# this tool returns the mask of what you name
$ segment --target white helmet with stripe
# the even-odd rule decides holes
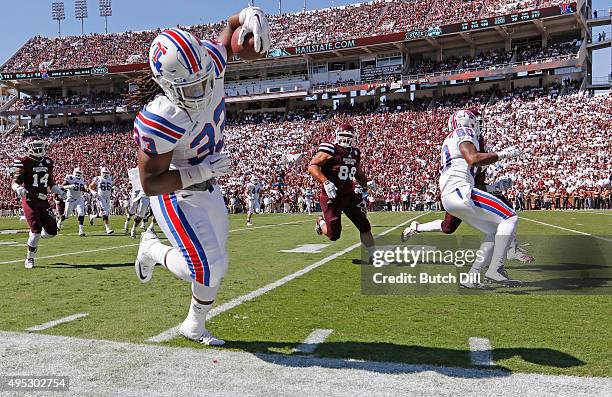
[[[209,105],[213,94],[215,78],[215,72],[213,60],[203,45],[201,41],[190,33],[179,29],[174,28],[165,30],[154,39],[151,45],[149,55],[149,63],[153,74],[153,78],[160,86],[170,101],[184,108],[195,110]]]
[[[110,175],[110,171],[105,167],[101,167],[100,170],[100,176],[102,176],[104,178],[108,178]]]
[[[83,176],[83,172],[79,167],[75,167],[77,168],[74,168],[73,173],[72,175],[77,178],[82,178]]]
[[[481,118],[479,121],[479,117],[474,111],[463,109],[451,114],[448,121],[448,127],[450,132],[454,131],[458,128],[465,127],[470,128],[474,130],[477,136],[480,136],[481,132]]]

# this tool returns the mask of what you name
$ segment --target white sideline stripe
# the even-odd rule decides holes
[[[612,239],[607,238],[599,236],[593,235],[592,234],[576,230],[567,228],[560,226],[543,222],[527,218],[521,216],[520,219],[523,219],[528,221],[555,228],[562,230],[571,232],[582,235],[593,237],[593,238],[609,242],[612,242]]]
[[[89,313],[78,313],[66,317],[51,321],[38,325],[25,329],[31,332],[35,331],[39,331],[51,328],[57,325],[73,321],[77,319],[85,317],[89,315]]]
[[[297,352],[307,354],[312,354],[320,344],[324,342],[327,338],[334,331],[331,329],[316,329],[311,333],[309,334],[302,344],[298,345],[294,350]]]
[[[67,256],[98,252],[133,247],[140,245],[137,242],[136,244],[132,244],[117,246],[96,249],[74,252],[51,255],[47,256],[37,257],[37,260],[49,259]],[[288,222],[276,224],[257,226],[246,228],[229,230],[230,234],[232,232],[257,229],[273,227],[284,225],[289,225],[305,223],[311,220],[306,220],[304,221]],[[23,262],[23,259],[16,260],[0,262],[0,265],[19,263]]]
[[[250,300],[254,299],[307,273],[347,253],[359,247],[362,243],[357,243],[322,259],[294,273],[288,275],[278,280],[258,289],[213,308],[208,314],[207,319],[214,317],[224,312],[232,309]],[[164,342],[173,339],[178,333],[180,325],[178,325],[148,339],[146,341],[155,343]],[[412,221],[430,213],[432,211],[428,211],[398,225],[386,230],[375,236],[377,238],[389,233],[407,224]]]
[[[495,365],[492,358],[492,349],[491,345],[490,340],[486,338],[470,337],[469,340],[470,355],[471,363],[478,366],[493,366]]]

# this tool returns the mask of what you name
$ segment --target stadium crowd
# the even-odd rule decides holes
[[[449,96],[438,99],[432,104],[430,98],[410,102],[390,102],[353,107],[343,106],[336,110],[318,109],[285,113],[241,114],[237,117],[229,116],[226,129],[226,149],[233,160],[233,174],[220,181],[230,203],[237,209],[243,197],[245,183],[254,173],[265,183],[264,198],[268,197],[268,208],[291,211],[298,208],[305,189],[310,188],[317,192],[319,187],[306,172],[307,164],[321,141],[333,139],[333,131],[340,122],[349,122],[356,126],[359,136],[359,146],[364,154],[363,165],[365,171],[381,187],[368,198],[368,203],[382,205],[388,210],[404,208],[439,208],[437,184],[440,148],[449,114],[459,108],[475,108],[485,113],[486,127],[485,136],[492,150],[512,144],[518,145],[528,154],[525,159],[504,161],[487,169],[490,180],[509,175],[516,183],[508,193],[520,208],[611,208],[612,140],[612,94],[589,96],[573,87],[563,87],[518,89],[506,94],[497,93],[498,102],[484,107],[491,95],[489,91],[470,96]],[[22,135],[12,134],[3,138],[4,145],[0,149],[0,162],[3,168],[0,183],[0,208],[7,209],[18,204],[10,188],[9,166],[28,135],[44,136],[51,144],[49,153],[56,162],[56,177],[58,182],[77,165],[83,168],[87,179],[94,178],[101,166],[109,167],[117,185],[113,201],[119,206],[129,194],[125,171],[135,163],[130,124],[118,125],[99,124],[33,129]]]
[[[545,7],[565,2],[557,0],[531,0],[512,2],[505,0],[415,0],[411,1],[393,0],[377,0],[371,2],[297,13],[288,13],[270,16],[272,48],[280,48],[401,32],[508,13],[521,10]],[[36,71],[43,65],[45,69],[53,70],[84,67],[121,65],[146,62],[148,45],[161,30],[156,30],[107,34],[95,34],[57,38],[37,36],[31,38],[2,66],[1,71]],[[222,21],[212,24],[183,27],[202,38],[216,38],[226,23]]]

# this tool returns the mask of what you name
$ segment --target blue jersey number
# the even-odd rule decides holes
[[[223,98],[214,111],[213,119],[214,125],[211,123],[207,123],[199,134],[194,139],[190,144],[190,148],[193,149],[197,148],[197,156],[188,160],[191,165],[195,165],[199,164],[209,155],[222,150],[224,146],[224,142],[222,138],[217,144],[216,139],[216,128],[219,128],[220,133],[223,133],[225,125],[225,117],[221,123],[221,117],[225,111],[225,102]],[[206,143],[202,144],[203,140]]]

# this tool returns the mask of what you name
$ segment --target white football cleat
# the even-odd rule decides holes
[[[209,331],[204,328],[199,335],[200,336],[192,337],[193,333],[189,328],[189,324],[185,324],[188,322],[184,321],[179,329],[179,333],[183,336],[188,339],[204,345],[211,346],[220,346],[225,345],[225,341],[221,339],[214,337]]]
[[[107,235],[110,235],[114,233],[114,230],[112,229],[107,229],[106,232]]]
[[[135,271],[138,278],[142,283],[146,283],[151,280],[156,261],[150,254],[150,249],[151,245],[159,241],[159,239],[155,233],[147,231],[142,234],[138,252],[135,264]]]
[[[522,285],[522,281],[515,279],[511,279],[508,275],[505,269],[502,268],[497,271],[493,270],[488,270],[485,274],[485,278],[489,283],[498,284],[508,287],[515,288],[513,287],[518,287]]]
[[[323,218],[322,216],[317,216],[316,220],[315,221],[315,231],[317,234],[318,235],[322,235],[323,232],[320,223]]]
[[[134,239],[136,238],[136,233],[135,229],[131,229],[130,233],[130,237]]]
[[[532,256],[527,254],[522,248],[518,247],[515,249],[509,249],[507,253],[507,259],[510,260],[517,260],[523,263],[530,263],[534,261],[536,259]]]
[[[128,233],[129,229],[128,228],[129,225],[128,222],[125,222],[124,225],[124,232],[127,233]]]
[[[26,269],[30,269],[34,268],[35,265],[34,258],[26,258],[24,262],[24,265]]]
[[[413,221],[410,225],[409,227],[405,228],[401,236],[401,240],[402,242],[406,242],[414,235],[420,232],[417,231],[417,230],[419,223],[415,221]]]
[[[79,231],[78,235],[81,237],[86,237],[86,233],[83,231]]]
[[[249,222],[247,222],[247,226],[253,226],[253,223]]]

